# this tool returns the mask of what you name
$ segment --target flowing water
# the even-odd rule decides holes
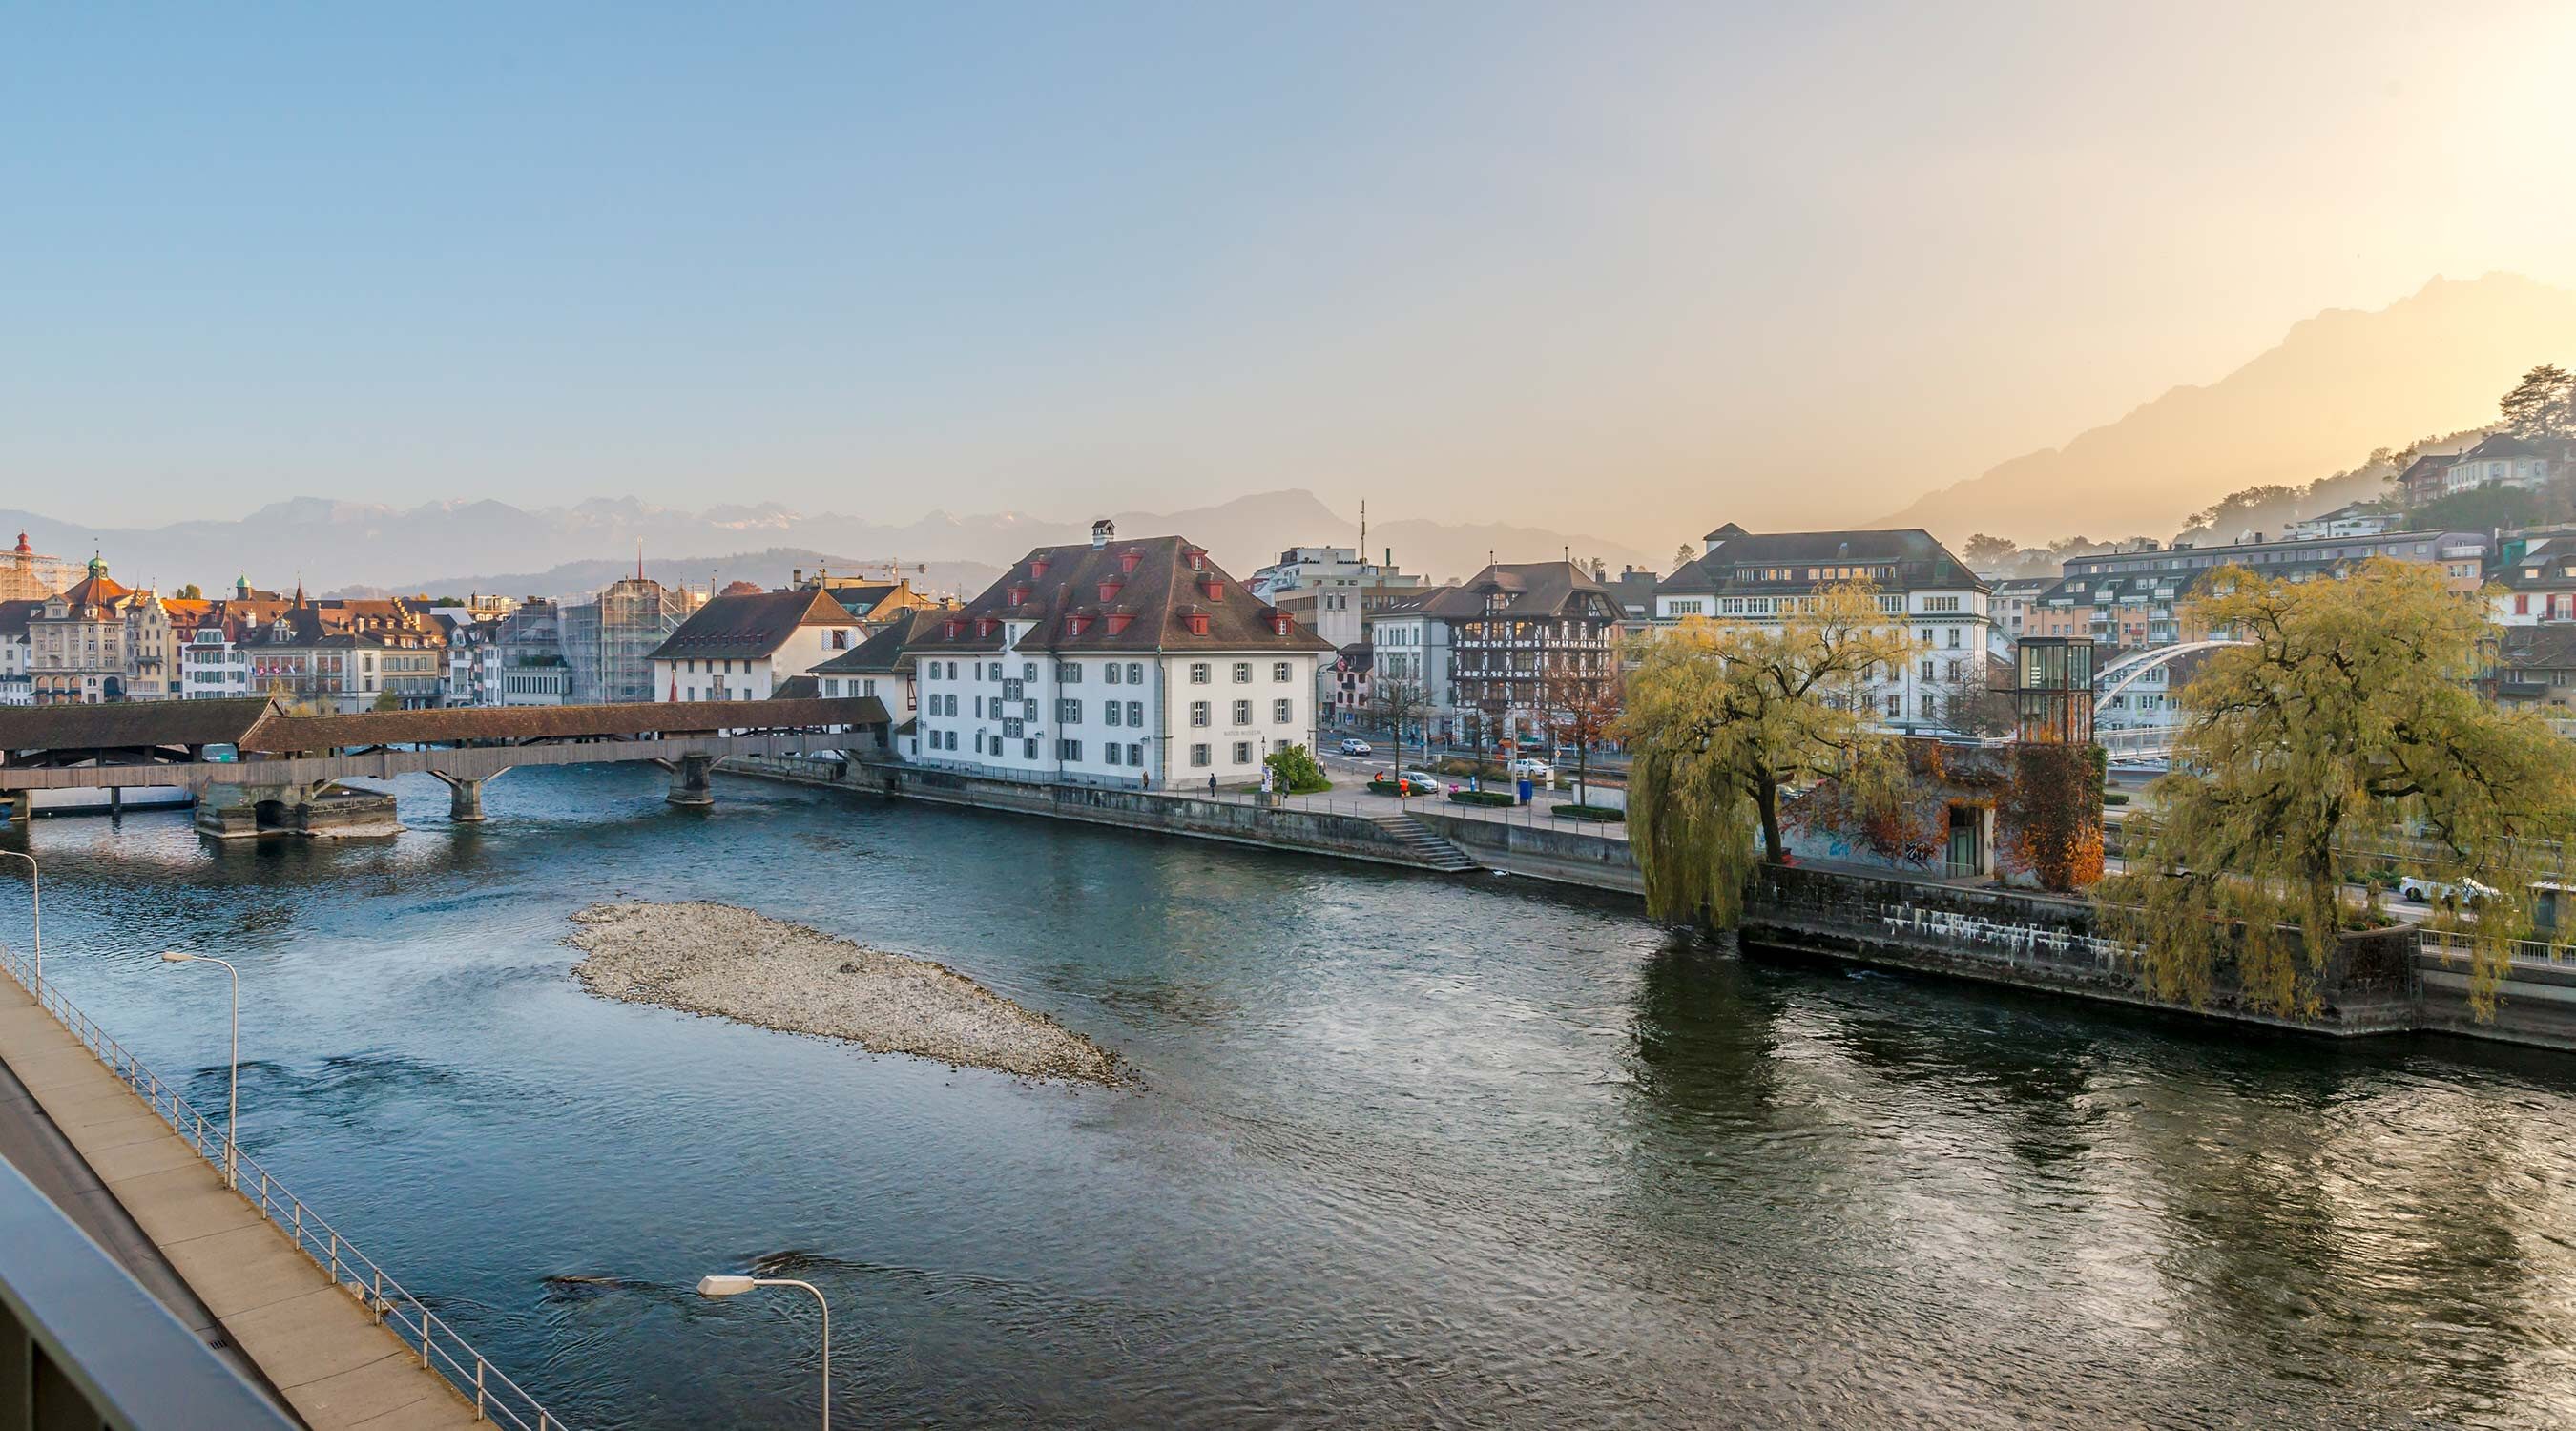
[[[832,1300],[836,1415],[846,1426],[2569,1426],[2576,1412],[2576,1060],[2448,1044],[2276,1042],[1952,984],[1771,964],[1669,937],[1624,903],[1492,876],[1462,880],[728,780],[712,814],[668,810],[649,771],[602,767],[515,772],[490,786],[488,826],[450,830],[437,786],[401,784],[409,831],[392,842],[204,846],[180,816],[39,822],[51,977],[144,1059],[222,1105],[221,973],[152,960],[171,945],[226,955],[242,968],[244,1143],[575,1427],[804,1426],[815,1414],[815,1307],[792,1290],[708,1303],[690,1290],[700,1274],[749,1268],[814,1281]],[[1144,1073],[1141,1091],[1066,1090],[587,996],[568,975],[567,915],[612,898],[724,900],[951,966],[1116,1048]],[[3,883],[0,930],[22,937],[23,885]]]

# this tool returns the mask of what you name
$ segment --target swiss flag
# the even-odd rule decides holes
[[[676,703],[678,699],[676,673],[671,678],[670,690],[667,699],[670,702]]]

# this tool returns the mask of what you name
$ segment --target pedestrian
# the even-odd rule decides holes
[[[1211,797],[1217,796],[1218,790],[1218,778],[1212,771],[1208,780],[1208,789]]]
[[[1139,784],[1140,792],[1150,792],[1150,781],[1148,776],[1144,773],[1140,772],[1139,779]]]

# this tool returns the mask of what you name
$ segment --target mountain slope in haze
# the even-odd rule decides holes
[[[1930,494],[1870,526],[1922,526],[1953,542],[1983,530],[2030,544],[2079,533],[2100,539],[2172,533],[2185,516],[2234,491],[2264,484],[2305,484],[2349,464],[2355,454],[2494,419],[2496,399],[2535,364],[2576,361],[2576,293],[2512,275],[2493,274],[2471,281],[2434,280],[2416,293],[2378,312],[2332,309],[2295,325],[2281,343],[2211,385],[2178,387],[2111,424],[2085,431],[2064,446],[2015,457],[1971,479]]]
[[[0,531],[27,530],[36,548],[78,560],[100,551],[119,580],[171,590],[193,581],[211,590],[245,574],[260,588],[426,588],[563,596],[596,588],[549,586],[587,561],[609,572],[631,571],[640,551],[649,571],[672,569],[699,585],[712,565],[767,570],[774,554],[846,568],[887,561],[1000,568],[1035,546],[1087,541],[1092,518],[1053,520],[1012,513],[958,516],[938,512],[904,524],[833,513],[802,514],[774,504],[728,505],[692,513],[618,497],[530,511],[492,500],[432,502],[408,509],[307,497],[269,504],[241,519],[104,530],[55,521],[33,513],[0,511]],[[1119,531],[1132,536],[1181,533],[1207,547],[1227,570],[1244,577],[1293,545],[1355,545],[1358,528],[1304,489],[1256,494],[1176,513],[1112,513]],[[1566,550],[1616,566],[1645,558],[1618,542],[1527,527],[1450,524],[1420,519],[1370,528],[1370,546],[1411,571],[1453,578],[1474,572],[1492,549],[1501,560],[1550,560]]]

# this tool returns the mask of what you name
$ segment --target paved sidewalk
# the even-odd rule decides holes
[[[472,1408],[387,1328],[376,1324],[360,1301],[337,1286],[249,1201],[224,1187],[222,1175],[11,979],[0,977],[0,1058],[229,1336],[281,1392],[294,1413],[316,1431],[400,1431],[475,1425]]]

